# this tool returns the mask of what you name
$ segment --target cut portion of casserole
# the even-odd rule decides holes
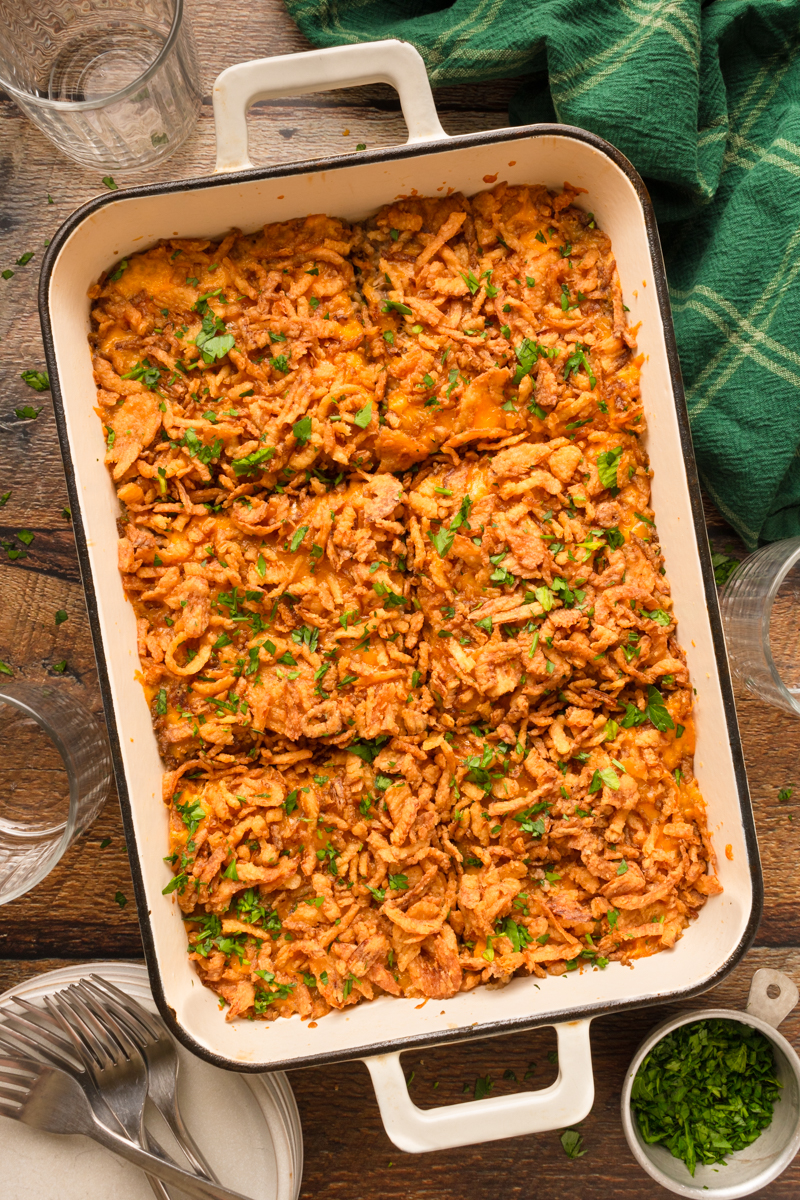
[[[384,208],[364,226],[354,251],[372,322],[381,335],[371,342],[371,352],[386,366],[385,421],[377,445],[384,470],[401,470],[439,451],[492,447],[520,434],[560,436],[591,422],[595,428],[636,429],[642,419],[638,371],[609,239],[598,229],[593,216],[575,207],[576,188],[554,197],[545,188],[500,186],[469,201],[458,195],[441,201],[415,198]]]
[[[160,397],[147,405],[150,418],[162,424],[165,436],[176,446],[187,449],[197,470],[219,461],[234,479],[246,474],[249,463],[273,486],[323,462],[327,469],[373,463],[382,380],[378,364],[369,361],[365,349],[364,304],[354,285],[354,270],[348,259],[354,232],[339,220],[318,216],[267,227],[262,233],[245,236],[233,232],[221,242],[173,240],[126,260],[93,292],[96,363],[101,403],[106,403],[115,479],[123,476],[142,449],[139,427],[129,433],[128,413],[114,410],[119,397],[148,391]]]
[[[403,199],[355,228],[320,215],[213,242],[170,242],[127,260],[92,292],[99,411],[120,503],[120,567],[137,616],[142,674],[164,763],[174,895],[187,921],[188,949],[202,978],[226,1003],[228,1017],[318,1016],[382,995],[444,999],[479,984],[607,966],[670,948],[719,884],[693,766],[692,687],[680,645],[652,507],[634,335],[628,327],[610,243],[568,185],[562,193],[501,184],[480,196]]]

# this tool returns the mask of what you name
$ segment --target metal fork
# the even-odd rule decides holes
[[[165,1120],[188,1160],[198,1172],[213,1180],[217,1178],[184,1123],[177,1101],[177,1084],[179,1061],[173,1041],[163,1021],[103,978],[92,974],[88,980],[81,980],[77,987],[89,1006],[101,1004],[100,1017],[105,1021],[107,1013],[111,1012],[144,1057],[148,1073],[148,1095]]]
[[[43,998],[47,1011],[66,1037],[72,1049],[95,1088],[113,1114],[115,1122],[111,1127],[122,1131],[136,1144],[147,1150],[143,1119],[148,1083],[147,1068],[141,1055],[119,1026],[109,1016],[101,1023],[84,1003],[76,987],[72,986]],[[148,1177],[151,1189],[160,1200],[170,1200],[169,1194],[162,1181]]]
[[[28,1016],[6,1009],[0,1013],[0,1049],[16,1054],[22,1053],[26,1059],[42,1060],[61,1069],[75,1077],[82,1087],[98,1121],[124,1134],[124,1130],[77,1056],[65,1042],[61,1027],[47,1011],[32,1004],[24,998],[15,998],[15,1002]]]
[[[61,1069],[32,1059],[0,1057],[0,1114],[52,1133],[86,1135],[151,1175],[176,1186],[195,1200],[248,1200],[239,1193],[186,1171],[173,1163],[152,1154],[114,1132],[98,1121],[79,1082]]]
[[[4,1009],[0,1015],[0,1045],[15,1052],[21,1051],[28,1057],[33,1057],[59,1067],[75,1077],[83,1089],[95,1115],[100,1122],[116,1132],[126,1133],[125,1127],[110,1106],[83,1061],[83,1050],[77,1050],[72,1039],[65,1041],[63,1025],[48,1011],[38,1007],[23,998],[16,998],[14,1002],[30,1015],[22,1016],[9,1009]],[[157,1200],[170,1200],[169,1194],[161,1181],[148,1175],[148,1182]],[[149,1142],[144,1148],[167,1157],[154,1138],[150,1137]]]

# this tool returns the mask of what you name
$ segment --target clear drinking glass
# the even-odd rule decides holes
[[[201,94],[194,43],[182,0],[0,0],[0,83],[33,122],[67,155],[84,165],[105,171],[135,171],[168,157],[185,141],[200,114]]]
[[[93,715],[58,687],[11,681],[0,684],[0,905],[13,900],[38,884],[54,867],[71,844],[94,821],[106,800],[111,777],[111,763],[106,734]]]
[[[721,598],[721,608],[728,652],[734,678],[763,700],[796,715],[800,715],[800,537],[769,544],[743,561],[724,588]]]

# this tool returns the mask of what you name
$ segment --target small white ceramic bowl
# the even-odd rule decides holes
[[[761,969],[753,977],[746,1011],[723,1009],[694,1010],[675,1017],[658,1026],[639,1047],[627,1072],[621,1100],[622,1125],[630,1148],[641,1167],[665,1188],[678,1195],[696,1200],[735,1200],[758,1191],[784,1171],[800,1148],[800,1059],[788,1041],[777,1030],[777,1026],[798,1002],[798,989],[789,977],[777,970]],[[688,1024],[714,1018],[735,1020],[758,1029],[772,1043],[778,1080],[783,1085],[772,1122],[750,1146],[727,1156],[727,1164],[698,1165],[692,1177],[685,1164],[660,1143],[647,1144],[642,1137],[631,1107],[631,1092],[634,1079],[645,1057],[660,1040],[675,1029]]]

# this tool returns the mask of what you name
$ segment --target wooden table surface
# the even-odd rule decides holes
[[[0,90],[0,267],[16,273],[0,285],[0,492],[12,495],[0,512],[0,542],[26,528],[36,535],[26,558],[10,562],[0,549],[0,655],[21,679],[58,681],[58,686],[100,712],[99,691],[71,527],[62,513],[67,499],[49,393],[35,394],[19,380],[22,369],[44,369],[35,291],[44,243],[76,207],[103,190],[100,177],[61,157]],[[619,1119],[619,1095],[627,1063],[641,1038],[676,1005],[597,1019],[592,1028],[596,1089],[594,1109],[581,1126],[586,1154],[575,1162],[565,1158],[558,1131],[426,1156],[409,1156],[394,1148],[383,1131],[366,1069],[359,1063],[296,1071],[290,1077],[302,1115],[305,1143],[304,1198],[362,1200],[469,1200],[537,1196],[538,1200],[642,1200],[669,1195],[642,1173],[627,1150]],[[0,920],[0,990],[68,962],[141,957],[141,945],[118,803],[113,794],[96,823],[37,889],[2,909]],[[726,982],[691,1005],[743,1006],[753,971],[762,966],[781,968],[800,982],[800,817],[794,820],[800,789],[788,802],[779,800],[779,789],[796,785],[800,726],[795,720],[743,695],[738,706],[765,877],[765,910],[754,946]],[[314,158],[366,143],[370,148],[406,139],[396,95],[389,87],[375,86],[261,104],[250,114],[251,154],[256,165]],[[209,95],[215,74],[235,62],[309,48],[276,0],[246,6],[190,0],[206,99],[198,128],[183,149],[149,180],[190,177],[213,169],[213,123]],[[521,1087],[542,1087],[555,1077],[547,1056],[556,1036],[550,1029],[405,1056],[412,1097],[420,1106],[459,1101],[478,1076],[492,1075],[495,1095]],[[443,126],[452,133],[503,127],[515,81],[488,86],[439,89],[436,95]],[[800,1193],[800,1159],[759,1195],[770,1200],[795,1200]],[[709,532],[714,546],[744,552],[729,528],[709,509]],[[37,421],[18,421],[13,409],[31,403],[44,406]],[[797,1047],[800,1043],[800,1011],[789,1017],[782,1029]],[[69,666],[61,677],[51,668],[65,658]],[[35,255],[25,267],[14,264],[28,250]],[[53,615],[63,608],[69,620],[57,626]],[[118,175],[119,185],[147,181]],[[527,1081],[522,1080],[532,1061],[538,1065]],[[512,1070],[520,1083],[502,1077]]]

